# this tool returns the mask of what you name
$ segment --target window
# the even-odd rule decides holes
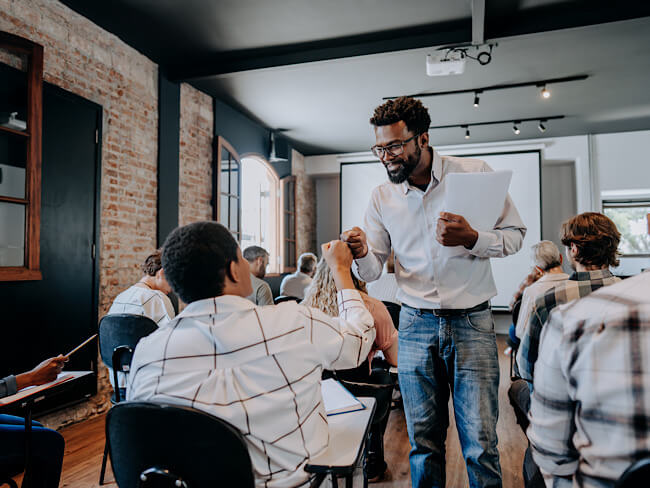
[[[290,176],[282,179],[282,196],[283,208],[282,217],[283,240],[282,269],[283,272],[292,272],[296,270],[296,246],[296,195],[296,176]]]
[[[650,201],[603,201],[603,208],[604,214],[613,220],[621,234],[621,241],[619,249],[623,256],[650,256]]]
[[[280,221],[279,179],[274,169],[262,158],[257,156],[242,157],[242,170],[241,215],[242,233],[241,246],[242,250],[249,246],[256,245],[266,249],[269,253],[268,273],[279,273],[281,269],[280,242]]]
[[[213,171],[213,219],[227,227],[238,242],[241,242],[241,162],[236,150],[220,135],[217,139],[215,160],[216,164]]]
[[[35,280],[42,279],[39,268],[41,165],[42,85],[43,59],[43,48],[39,45],[8,33],[0,33],[0,58],[10,65],[1,64],[0,73],[0,173],[0,281]]]

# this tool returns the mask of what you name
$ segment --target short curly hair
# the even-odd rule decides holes
[[[416,135],[427,133],[432,122],[427,109],[420,100],[410,97],[399,97],[399,98],[387,101],[383,104],[375,108],[373,116],[370,119],[370,123],[375,126],[382,126],[394,124],[400,121],[404,121],[409,131]]]
[[[159,249],[153,253],[146,258],[144,262],[140,267],[143,273],[149,276],[155,276],[158,271],[162,268],[161,255],[162,257],[162,251]]]
[[[230,270],[231,263],[238,261],[238,245],[229,230],[222,225],[215,222],[204,221],[194,223],[175,229],[167,238],[163,246],[162,261],[167,281],[184,302],[188,304],[201,299],[216,297],[222,295],[226,276],[233,280]]]
[[[578,252],[576,260],[582,264],[602,267],[619,265],[618,250],[621,235],[613,221],[603,214],[594,212],[585,212],[569,219],[562,224],[560,235],[561,241],[565,246],[570,246],[572,242],[577,246]]]

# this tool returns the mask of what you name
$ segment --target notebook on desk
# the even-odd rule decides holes
[[[321,381],[321,392],[327,417],[328,416],[362,410],[366,407],[339,382],[331,378]]]

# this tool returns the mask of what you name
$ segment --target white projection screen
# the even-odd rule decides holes
[[[540,177],[541,159],[539,150],[523,152],[480,154],[474,154],[466,156],[484,160],[493,170],[512,170],[513,174],[509,192],[527,229],[522,248],[517,254],[504,258],[490,259],[498,294],[492,301],[492,306],[496,309],[507,309],[511,299],[519,284],[532,267],[530,247],[541,240],[541,182]],[[366,162],[342,163],[340,167],[341,229],[348,229],[354,226],[363,226],[363,218],[373,189],[386,181],[387,177],[384,167],[376,160]]]

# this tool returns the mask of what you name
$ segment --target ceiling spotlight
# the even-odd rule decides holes
[[[465,130],[465,139],[470,139],[470,133],[469,126],[464,126]]]
[[[479,107],[479,92],[475,92],[475,94],[473,104],[474,108]]]
[[[551,94],[549,90],[547,89],[546,85],[544,85],[541,91],[541,96],[546,99],[550,98]]]
[[[514,122],[513,125],[513,129],[512,127],[513,132],[515,135],[519,135],[520,134],[520,130],[517,125],[517,122]]]
[[[542,133],[546,131],[546,127],[543,122],[545,122],[545,120],[540,120],[538,127],[539,131],[542,132]]]

